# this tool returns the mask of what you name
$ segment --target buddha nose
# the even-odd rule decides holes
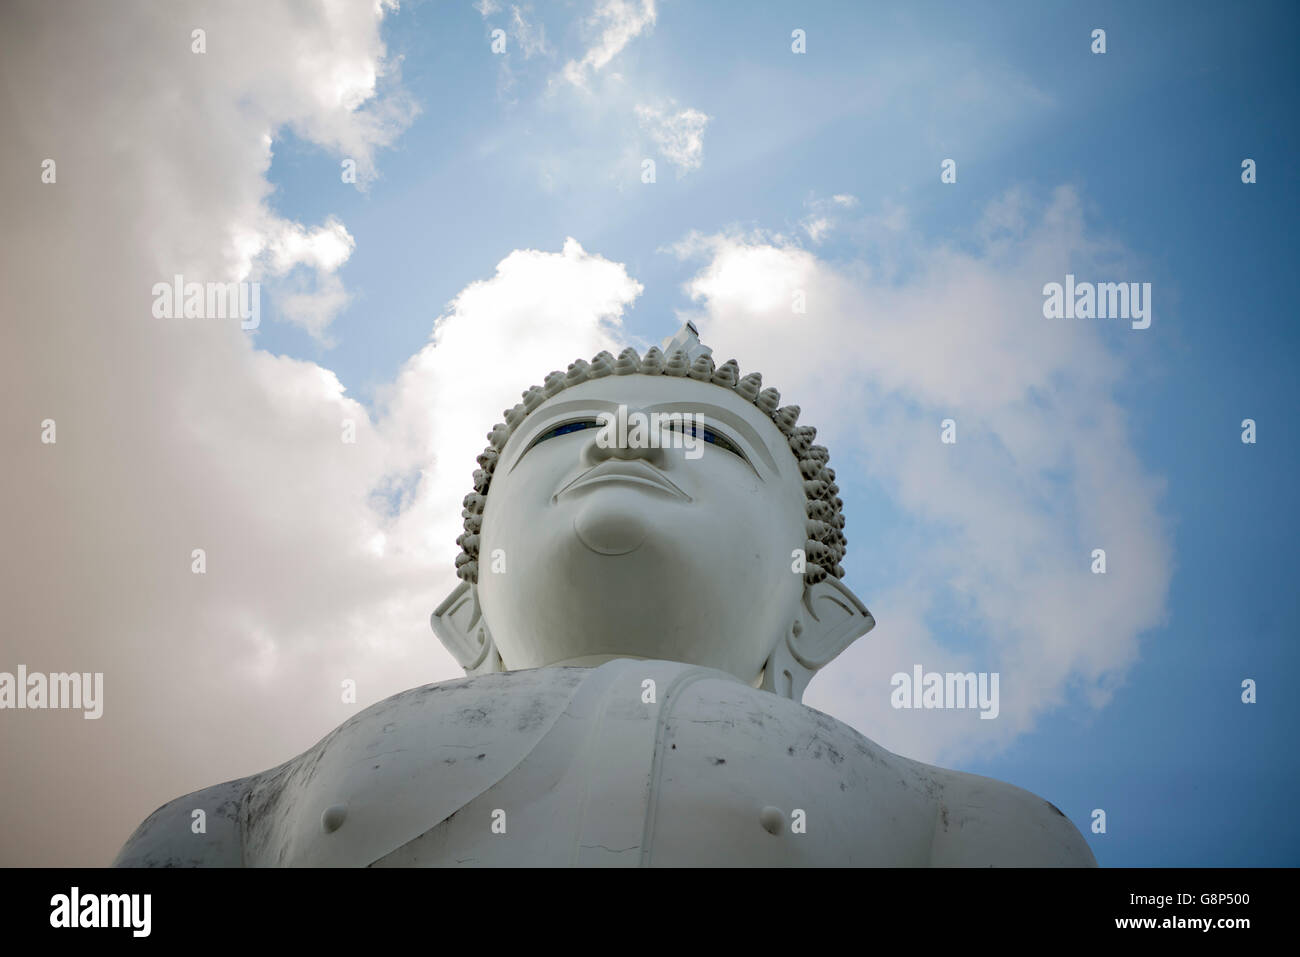
[[[584,445],[580,454],[585,465],[594,466],[608,460],[641,460],[660,469],[667,467],[667,458],[659,440],[648,427],[637,428],[638,419],[643,424],[649,420],[645,413],[631,411],[622,416],[605,428],[594,429],[592,436]]]

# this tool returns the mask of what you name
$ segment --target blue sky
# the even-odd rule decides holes
[[[847,505],[847,581],[879,624],[813,681],[805,700],[900,754],[1014,783],[1054,802],[1078,825],[1103,866],[1300,864],[1300,827],[1282,804],[1298,786],[1297,615],[1294,270],[1298,94],[1294,4],[701,4],[670,0],[408,2],[379,16],[365,5],[261,6],[255,31],[235,8],[195,3],[29,16],[4,54],[16,163],[59,157],[57,191],[6,175],[5,274],[16,315],[0,373],[16,384],[15,436],[49,414],[59,417],[58,461],[18,437],[8,444],[25,516],[7,516],[6,537],[27,559],[0,594],[12,617],[8,663],[106,672],[110,703],[101,722],[0,725],[4,754],[35,771],[7,780],[0,862],[105,863],[142,815],[179,794],[275,765],[313,744],[352,712],[407,687],[460,673],[428,632],[427,615],[452,586],[460,503],[484,435],[521,390],[579,355],[658,343],[690,316],[719,357],[760,372],[821,431]],[[145,289],[177,272],[263,281],[261,328],[149,323]],[[928,669],[1000,672],[1000,719],[890,708],[890,676],[919,662]],[[1153,324],[1043,318],[1042,286],[1065,278],[1152,284]],[[136,776],[100,769],[96,788],[58,789],[60,760],[82,767],[144,749],[158,758]],[[340,452],[339,419],[357,420],[359,441]],[[340,677],[358,680],[358,705],[338,703]],[[189,573],[192,547],[211,556],[201,583]],[[187,46],[195,22],[209,31],[204,57]],[[1107,575],[1088,572],[1094,547],[1107,549]],[[958,422],[957,445],[939,443],[940,421]],[[364,182],[343,183],[340,163],[352,158]],[[1258,682],[1258,704],[1240,702],[1242,679]],[[1258,443],[1241,443],[1242,419],[1257,420]],[[1240,181],[1245,157],[1256,160],[1258,183]],[[1106,30],[1106,53],[1090,52],[1093,29]],[[946,158],[957,162],[957,183],[939,181]],[[1088,827],[1095,808],[1107,813],[1105,835]],[[34,515],[70,523],[56,535]]]
[[[446,303],[515,248],[555,250],[567,235],[626,268],[646,289],[625,317],[628,331],[652,342],[671,332],[695,266],[664,250],[690,232],[713,233],[735,226],[797,234],[810,198],[850,193],[867,209],[904,204],[921,245],[960,242],[989,202],[1013,186],[1039,196],[1064,183],[1078,189],[1088,230],[1122,245],[1134,275],[1155,284],[1158,315],[1152,330],[1113,344],[1132,353],[1131,374],[1116,387],[1142,465],[1167,483],[1159,507],[1172,528],[1173,570],[1165,624],[1140,635],[1140,656],[1106,706],[1054,709],[1001,753],[960,762],[963,769],[1011,781],[1056,801],[1086,834],[1102,865],[1295,865],[1300,832],[1283,805],[1299,781],[1293,735],[1300,712],[1288,684],[1296,665],[1294,434],[1296,334],[1288,306],[1294,272],[1296,67],[1290,47],[1298,15],[1290,5],[967,4],[902,6],[745,4],[719,9],[663,3],[652,31],[628,44],[619,67],[648,88],[709,113],[702,165],[679,178],[665,168],[653,186],[639,183],[640,166],[617,167],[616,121],[583,115],[544,87],[555,60],[519,58],[513,101],[498,94],[495,58],[483,54],[504,15],[482,17],[468,5],[410,4],[385,23],[384,38],[422,112],[393,148],[379,155],[379,177],[365,194],[336,183],[337,157],[288,134],[277,142],[271,174],[277,211],[309,224],[337,214],[357,242],[341,275],[356,297],[331,326],[336,347],[324,350],[295,328],[271,324],[258,345],[328,363],[352,393],[366,397],[423,344]],[[561,52],[574,48],[577,6],[556,4],[529,13]],[[865,251],[838,236],[817,251],[827,262],[850,261]],[[869,488],[848,477],[850,519],[860,521]],[[1242,446],[1239,422],[1246,416],[1259,421],[1259,444]],[[606,174],[565,173],[570,150]],[[788,35],[795,26],[808,31],[808,54],[793,56]],[[1087,832],[1092,808],[1108,809],[1108,834]],[[958,185],[939,184],[939,161],[957,159]],[[1259,704],[1239,702],[1243,677],[1259,681]],[[986,84],[997,96],[961,106],[969,86]],[[1259,183],[1239,182],[1243,157],[1257,160]],[[1094,27],[1107,30],[1107,53],[1089,52]],[[850,580],[870,603],[872,584],[850,568]],[[556,182],[544,188],[539,169],[556,164]]]

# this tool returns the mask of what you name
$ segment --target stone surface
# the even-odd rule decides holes
[[[679,663],[620,659],[592,668],[558,667],[487,675],[416,688],[367,708],[299,757],[266,772],[198,792],[162,807],[141,826],[117,860],[117,866],[184,866],[196,863],[254,866],[676,866],[703,865],[808,866],[1063,866],[1094,863],[1081,835],[1052,805],[1018,788],[982,777],[935,768],[892,754],[827,715],[738,681],[722,672]],[[209,833],[199,845],[190,831],[190,811],[209,807]],[[346,815],[335,831],[322,827],[323,816],[346,804]],[[656,680],[656,703],[643,703],[643,681]],[[807,829],[794,833],[791,815],[802,810]],[[504,811],[504,834],[492,830],[497,811]]]

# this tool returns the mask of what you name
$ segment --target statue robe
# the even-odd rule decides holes
[[[115,866],[630,866],[739,865],[759,866],[1096,865],[1080,833],[1055,807],[1021,789],[982,777],[927,766],[892,754],[840,722],[794,701],[753,688],[722,672],[675,662],[620,659],[595,668],[556,667],[490,674],[415,688],[381,702],[350,718],[307,752],[271,770],[195,792],[163,806],[140,825],[115,860]],[[191,833],[192,810],[206,811],[207,833]]]

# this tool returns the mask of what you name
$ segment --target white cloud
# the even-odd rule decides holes
[[[817,215],[806,217],[801,225],[814,243],[820,243],[829,233],[833,227],[833,222],[829,217]]]
[[[513,51],[517,49],[522,55],[524,62],[538,56],[550,58],[554,52],[547,41],[544,25],[536,19],[531,4],[511,5],[509,16],[504,31],[514,43],[508,43],[493,57],[498,61],[497,96],[500,101],[512,106],[518,102],[514,94],[519,82],[512,60]],[[502,7],[493,0],[483,0],[474,6],[485,20],[501,12]]]
[[[679,174],[699,168],[702,162],[704,130],[711,118],[701,111],[691,108],[676,110],[670,105],[667,110],[645,105],[637,105],[636,114],[643,130],[647,132],[666,159],[678,168]]]
[[[269,257],[269,266],[274,274],[280,275],[299,265],[306,265],[325,272],[334,272],[348,259],[355,246],[354,239],[336,218],[330,217],[322,227],[310,231],[300,224],[276,219],[264,233],[265,249]]]
[[[237,257],[232,273],[237,279],[270,282],[281,318],[300,326],[322,344],[329,345],[328,327],[352,299],[337,273],[350,257],[356,242],[340,221],[331,216],[319,227],[312,229],[266,212],[261,217],[245,226],[231,241]]]
[[[1162,622],[1170,574],[1170,544],[1156,507],[1162,485],[1143,468],[1115,391],[1130,373],[1123,353],[1133,331],[1105,323],[1052,324],[1042,319],[1042,284],[1112,253],[1085,235],[1076,195],[1062,188],[1043,209],[1028,209],[1017,193],[990,206],[988,223],[1020,225],[1017,236],[981,224],[975,252],[927,247],[912,235],[872,226],[873,249],[907,268],[882,271],[862,262],[833,267],[784,237],[728,234],[688,237],[676,250],[707,259],[687,289],[700,308],[694,317],[716,354],[745,356],[741,371],[757,369],[804,409],[803,421],[821,428],[842,486],[882,489],[911,524],[883,541],[864,541],[853,528],[874,527],[873,502],[847,496],[848,576],[880,624],[813,683],[808,701],[901,753],[937,761],[972,748],[1000,748],[1065,700],[1085,705],[1102,703],[1137,657],[1140,634]],[[919,662],[929,670],[1000,671],[1003,715],[996,721],[971,720],[972,713],[895,711],[888,705],[889,677]],[[1105,547],[1111,569],[1105,577],[1090,574],[1090,552]],[[950,417],[958,422],[958,444],[940,444],[940,421]],[[793,291],[806,293],[807,314],[792,313]]]
[[[314,281],[307,281],[295,275],[277,284],[276,300],[279,306],[279,317],[301,327],[318,342],[327,347],[335,345],[327,330],[333,319],[351,302],[352,298],[340,278],[332,273],[317,275]]]
[[[531,16],[531,8],[511,7],[510,32],[527,60],[536,55],[543,55],[551,52],[546,41],[544,25],[529,20],[525,13]]]
[[[859,204],[858,198],[850,194],[835,194],[828,198],[812,198],[804,204],[810,213],[799,223],[801,227],[815,245],[820,245],[841,225],[844,211],[856,208]],[[902,229],[905,224],[905,211],[889,200],[885,201],[886,212],[883,216],[860,219],[855,226],[860,232],[870,224],[896,230]]]
[[[562,77],[574,86],[585,87],[590,75],[603,69],[634,39],[655,23],[656,17],[655,0],[599,0],[585,27],[590,31],[599,33],[581,58],[567,62],[561,72]]]

